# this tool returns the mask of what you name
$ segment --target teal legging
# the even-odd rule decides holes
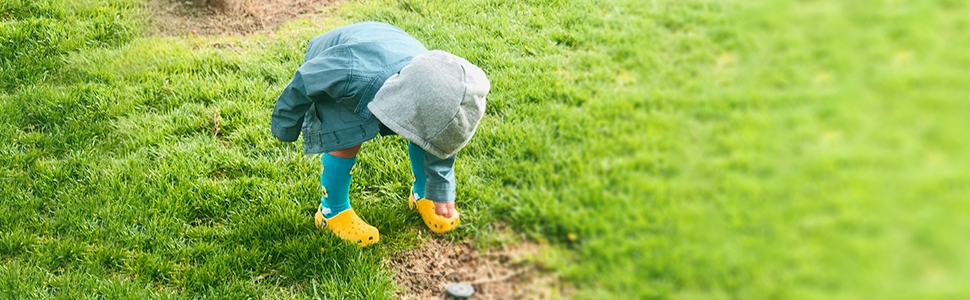
[[[352,207],[349,202],[349,193],[352,176],[351,171],[356,161],[356,157],[352,158],[342,158],[331,155],[328,153],[324,153],[321,158],[321,163],[323,167],[320,179],[322,188],[321,207],[321,211],[326,218],[330,218]]]

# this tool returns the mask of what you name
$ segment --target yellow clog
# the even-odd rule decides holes
[[[454,214],[451,218],[448,218],[435,214],[434,201],[424,198],[416,200],[413,192],[409,198],[409,207],[413,209],[416,208],[427,226],[433,233],[443,233],[457,228],[460,223],[458,211],[456,210]]]
[[[379,233],[378,229],[368,224],[359,217],[352,208],[346,210],[330,218],[325,218],[318,207],[318,211],[315,215],[315,224],[320,230],[325,227],[340,238],[353,242],[362,247],[379,242]]]

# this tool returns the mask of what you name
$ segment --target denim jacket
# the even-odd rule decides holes
[[[296,141],[302,131],[304,138],[304,150],[308,155],[346,148],[373,138],[379,131],[379,121],[373,117],[367,107],[388,77],[398,72],[411,61],[413,57],[428,50],[421,43],[402,30],[390,24],[374,22],[367,22],[337,28],[312,39],[309,43],[303,63],[277,100],[271,120],[272,134],[282,141],[289,142]]]

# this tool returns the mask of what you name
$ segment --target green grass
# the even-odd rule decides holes
[[[409,177],[404,141],[385,137],[363,146],[351,200],[362,216],[382,231],[382,243],[363,250],[316,231],[310,220],[318,198],[318,157],[302,156],[301,145],[276,143],[268,130],[272,103],[299,64],[308,39],[338,25],[367,20],[387,21],[407,30],[431,48],[447,50],[483,67],[493,83],[487,114],[478,133],[457,161],[462,228],[444,238],[490,241],[497,220],[550,245],[558,258],[545,261],[578,289],[575,299],[961,299],[970,296],[970,201],[970,139],[970,71],[970,5],[963,1],[548,1],[372,1],[343,3],[325,18],[292,22],[271,34],[222,38],[142,36],[140,4],[134,0],[0,1],[0,294],[14,298],[98,299],[269,298],[392,298],[395,287],[381,261],[418,244],[424,231],[418,217],[404,209]]]

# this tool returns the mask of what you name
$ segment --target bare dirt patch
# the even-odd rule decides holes
[[[285,21],[302,16],[312,15],[320,8],[330,4],[336,0],[146,0],[146,10],[149,18],[148,23],[154,34],[169,36],[193,35],[242,35],[273,30]]]
[[[556,274],[545,268],[535,259],[542,247],[532,242],[522,242],[482,251],[468,242],[456,243],[431,238],[421,247],[398,255],[387,263],[396,271],[395,282],[404,289],[396,295],[402,299],[447,299],[445,289],[448,284],[462,282],[471,284],[475,289],[475,295],[471,299],[557,299],[569,294],[571,289],[562,283]]]

